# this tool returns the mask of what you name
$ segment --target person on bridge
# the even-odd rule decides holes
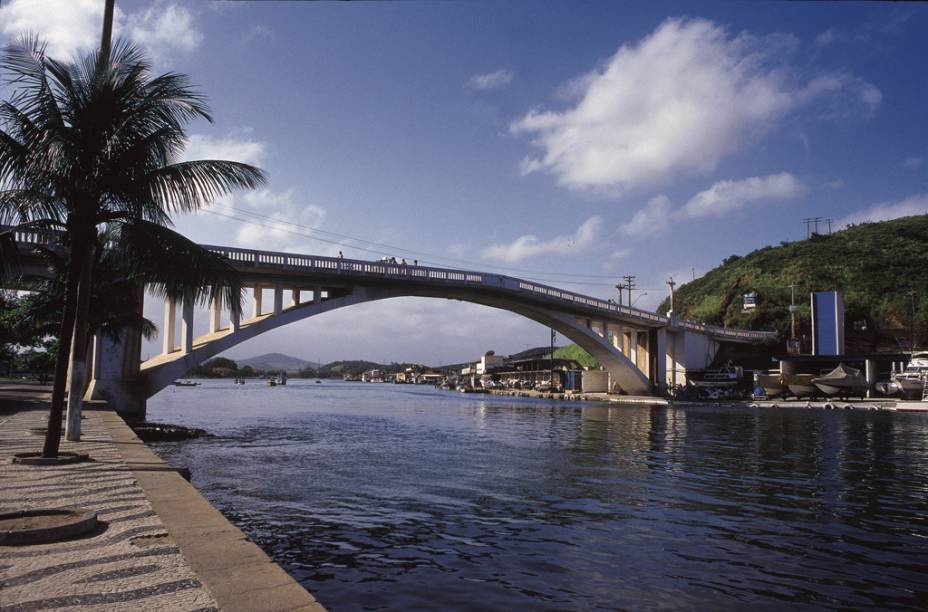
[[[338,253],[338,258],[340,259],[344,259],[344,256],[341,250],[339,250]]]

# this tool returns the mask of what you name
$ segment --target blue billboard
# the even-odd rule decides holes
[[[814,292],[811,297],[813,337],[813,355],[843,355],[845,347],[844,328],[844,309],[843,298],[840,292],[834,291],[827,292]]]

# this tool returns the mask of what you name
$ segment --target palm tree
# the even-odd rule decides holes
[[[174,73],[153,76],[144,54],[130,44],[118,43],[110,50],[106,36],[100,52],[88,54],[73,64],[47,58],[44,46],[36,38],[27,37],[7,48],[0,66],[15,87],[11,100],[0,103],[0,224],[40,222],[61,229],[68,254],[61,325],[50,416],[43,456],[56,457],[59,448],[69,349],[74,353],[72,401],[79,402],[88,327],[87,318],[95,266],[103,250],[99,229],[112,228],[141,239],[140,228],[159,228],[158,236],[172,243],[165,248],[195,253],[196,246],[166,229],[173,213],[195,211],[216,198],[238,188],[253,188],[265,182],[262,171],[246,164],[219,160],[175,162],[186,141],[185,127],[197,117],[212,121],[204,98],[192,88],[186,76]],[[163,284],[164,291],[172,295],[191,289],[196,300],[218,299],[237,307],[241,288],[228,283],[228,276],[209,285],[187,286],[193,275],[182,267],[184,282]],[[195,255],[215,264],[201,250]]]

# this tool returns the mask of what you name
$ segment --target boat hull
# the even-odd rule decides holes
[[[811,381],[816,376],[809,374],[783,374],[781,377],[781,383],[786,385],[792,395],[799,397],[812,397],[822,394],[816,385]]]
[[[866,386],[862,386],[858,384],[842,385],[831,383],[826,383],[818,382],[814,384],[823,394],[830,396],[845,396],[858,395],[865,396],[868,389]]]
[[[757,377],[758,384],[762,387],[766,396],[771,397],[778,397],[786,394],[789,388],[783,383],[779,374],[773,374],[763,375],[759,374]]]

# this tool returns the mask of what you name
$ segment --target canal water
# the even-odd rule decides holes
[[[707,405],[682,409],[653,406],[604,406],[457,394],[422,386],[298,381],[274,389],[255,382],[208,381],[198,388],[169,388],[149,401],[149,419],[207,428],[216,437],[154,446],[172,465],[191,467],[195,486],[331,610],[526,610],[782,608],[785,604],[811,608],[928,608],[928,415],[876,412],[738,408]]]

